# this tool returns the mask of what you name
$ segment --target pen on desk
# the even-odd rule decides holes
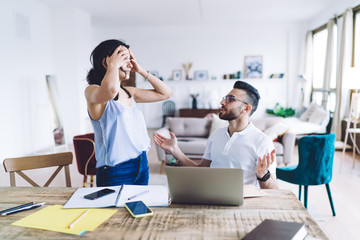
[[[29,203],[24,204],[11,208],[1,211],[0,210],[0,214],[2,214],[13,211],[14,210],[15,210],[29,206],[36,204],[33,202],[31,202]]]
[[[3,215],[8,215],[24,211],[32,209],[43,206],[46,203],[44,202],[42,203],[40,203],[28,206],[22,208],[16,209],[12,211],[6,212],[1,215],[5,216]]]
[[[139,193],[135,195],[128,198],[128,200],[130,200],[134,198],[138,197],[149,192],[149,190],[145,190],[145,191]]]
[[[68,228],[72,228],[76,222],[77,222],[91,209],[89,209],[87,210],[75,220],[68,226]]]

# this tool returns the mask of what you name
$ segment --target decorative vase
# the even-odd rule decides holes
[[[192,104],[192,109],[197,109],[197,101],[196,97],[193,97]]]

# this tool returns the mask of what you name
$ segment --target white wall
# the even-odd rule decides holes
[[[49,146],[49,140],[51,144],[50,116],[45,81],[45,75],[53,69],[52,58],[52,53],[53,45],[51,31],[50,13],[48,8],[42,4],[36,1],[13,1],[9,0],[1,3],[0,10],[0,27],[1,31],[0,46],[1,85],[0,90],[1,116],[0,133],[1,131],[0,146],[0,159],[11,156],[16,156]]]
[[[244,72],[244,57],[250,55],[263,55],[264,80],[247,80],[259,87],[260,93],[266,90],[261,101],[262,106],[256,114],[260,117],[264,114],[266,108],[273,108],[276,102],[280,102],[284,106],[297,106],[297,86],[294,79],[300,73],[299,64],[303,61],[300,57],[305,39],[305,28],[303,24],[289,23],[245,23],[238,25],[184,26],[152,27],[122,28],[116,29],[95,29],[93,35],[96,43],[111,38],[124,39],[131,47],[137,59],[145,69],[158,71],[165,80],[170,78],[174,69],[183,69],[181,63],[194,62],[190,74],[191,78],[195,70],[209,70],[209,76],[215,76],[219,79],[215,81],[210,80],[199,83],[192,81],[181,83],[169,82],[175,93],[173,98],[179,108],[190,107],[190,93],[200,92],[200,105],[204,97],[208,101],[202,104],[204,108],[209,108],[208,102],[220,103],[220,97],[232,89],[233,81],[220,80],[223,74],[240,71]],[[159,127],[161,123],[161,103],[147,105],[143,104],[144,114],[148,127]],[[265,79],[272,73],[282,73],[288,73],[288,80],[277,81]],[[137,86],[143,87],[143,78],[138,76]],[[266,80],[273,81],[271,91],[267,87]],[[213,98],[208,99],[209,95]]]
[[[91,37],[91,20],[90,15],[77,9],[69,8],[54,8],[52,11],[53,31],[54,51],[54,73],[57,77],[61,102],[61,112],[63,119],[65,135],[67,143],[72,143],[73,136],[86,132],[87,111],[86,102],[84,96],[84,89],[87,84],[86,79],[87,72],[90,64],[89,57],[92,50]]]
[[[51,8],[36,0],[6,0],[0,2],[0,49],[1,85],[0,89],[1,119],[0,130],[1,134],[0,143],[0,159],[30,154],[54,146],[51,121],[45,75],[52,74],[57,77],[60,97],[66,138],[66,142],[70,143],[73,135],[81,133],[85,127],[86,105],[83,99],[84,81],[87,69],[91,43],[91,23],[89,15],[79,10]]]

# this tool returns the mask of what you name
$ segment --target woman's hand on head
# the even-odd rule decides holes
[[[122,66],[129,63],[130,61],[130,55],[129,51],[126,47],[119,45],[121,46],[117,47],[111,56],[106,57],[106,61],[107,69],[114,68],[118,69]]]
[[[132,66],[131,72],[139,72],[141,68],[139,64],[137,62],[131,50],[129,49],[130,56],[130,60],[132,64],[133,68]]]

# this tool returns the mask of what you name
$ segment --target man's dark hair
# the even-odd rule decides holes
[[[246,91],[246,97],[247,103],[251,105],[252,107],[252,109],[250,113],[250,116],[255,112],[258,106],[258,103],[260,99],[260,94],[259,94],[257,89],[251,85],[243,81],[236,81],[233,88],[241,89]]]

